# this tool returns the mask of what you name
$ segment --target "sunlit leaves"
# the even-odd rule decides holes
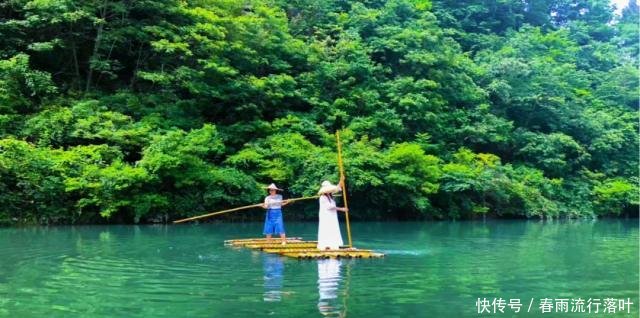
[[[29,65],[29,56],[25,54],[19,54],[9,59],[0,60],[0,113],[5,114],[19,113],[24,114],[29,113],[35,110],[38,102],[56,92],[56,88],[51,80],[50,74],[40,71],[31,69]]]
[[[0,7],[0,116],[0,203],[5,209],[0,214],[2,223],[95,222],[134,222],[186,216],[233,205],[260,201],[264,185],[275,181],[289,196],[314,195],[323,180],[339,181],[334,132],[341,129],[348,190],[355,208],[354,218],[473,218],[479,216],[544,217],[575,217],[625,213],[637,206],[636,190],[638,130],[637,7],[634,2],[615,18],[607,0],[481,1],[477,0],[305,1],[151,0],[125,1],[12,0]]]

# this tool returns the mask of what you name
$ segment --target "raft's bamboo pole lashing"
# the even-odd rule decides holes
[[[249,205],[230,209],[214,212],[202,215],[192,217],[173,221],[173,223],[181,223],[200,219],[217,215],[248,209],[253,208],[262,207],[263,203],[259,203],[257,204]],[[292,202],[312,199],[316,199],[320,196],[314,196],[302,197],[296,198],[282,200],[285,201]]]
[[[344,172],[342,157],[341,144],[339,131],[336,131],[337,146],[338,154],[338,162],[341,180],[343,180],[342,188],[342,193],[344,204],[345,209],[346,207],[345,216],[348,239],[348,247],[353,247],[352,242],[350,227],[348,207],[347,197],[346,182],[346,178]]]

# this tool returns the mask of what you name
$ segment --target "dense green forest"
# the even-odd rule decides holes
[[[353,219],[438,219],[490,217],[556,218],[638,214],[638,50],[638,7],[634,0],[617,15],[608,0],[244,0],[31,0],[0,1],[0,224],[139,222],[178,218],[261,201],[266,183],[276,182],[289,197],[314,194],[323,179],[338,180],[334,132],[341,128]],[[317,208],[311,204],[286,217],[313,219]]]

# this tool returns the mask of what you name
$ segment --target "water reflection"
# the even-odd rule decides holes
[[[341,269],[343,261],[336,259],[325,259],[321,260],[318,260],[318,288],[319,298],[317,306],[320,313],[325,316],[336,317],[346,317],[346,297],[348,293],[349,264],[345,265],[347,273],[347,281],[343,287],[342,298],[343,304],[340,303],[341,286],[342,282]]]
[[[426,310],[431,317],[477,317],[477,297],[530,298],[593,298],[602,297],[638,299],[638,220],[602,220],[595,221],[539,222],[535,221],[355,223],[353,231],[364,244],[389,253],[386,258],[373,260],[345,260],[299,261],[260,252],[243,252],[225,247],[219,243],[228,238],[249,236],[256,224],[250,223],[233,225],[213,223],[190,226],[150,227],[110,226],[0,228],[0,317],[92,316],[159,317],[301,317],[326,316],[393,317],[423,317]],[[317,223],[289,224],[298,233],[312,233],[317,230]],[[540,316],[540,308],[534,304],[526,317]],[[638,306],[632,305],[630,317],[638,317]],[[261,294],[266,300],[282,298],[279,302],[260,302]],[[610,317],[626,316],[618,312]]]
[[[271,254],[264,254],[263,257],[264,279],[264,287],[265,291],[262,299],[266,302],[277,302],[281,301],[282,297],[283,276],[284,266],[283,260],[280,256]]]

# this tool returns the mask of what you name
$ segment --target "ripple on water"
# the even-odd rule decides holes
[[[378,250],[386,255],[402,255],[419,256],[428,255],[430,251],[426,250],[399,250],[387,249]]]

